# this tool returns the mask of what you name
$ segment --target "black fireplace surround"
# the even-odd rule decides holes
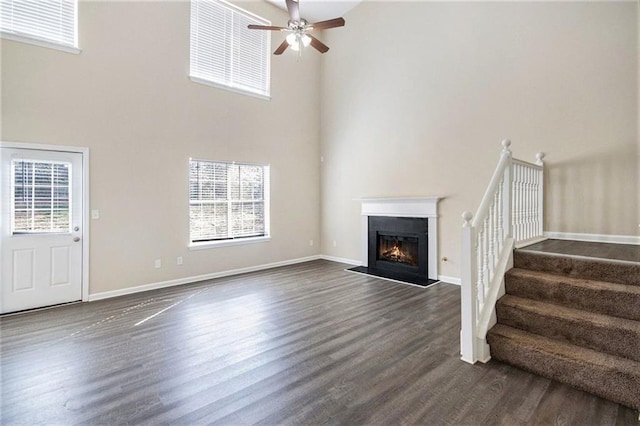
[[[420,218],[386,217],[370,216],[368,230],[368,268],[411,274],[427,277],[428,226],[428,220]],[[401,254],[384,256],[390,251]]]
[[[351,270],[377,276],[424,286],[437,282],[428,278],[428,218],[373,216],[368,217],[368,266],[353,268]]]

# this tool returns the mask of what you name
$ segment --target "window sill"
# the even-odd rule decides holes
[[[264,237],[241,238],[237,239],[223,240],[212,242],[190,243],[188,247],[190,251],[191,250],[203,250],[217,248],[221,247],[241,245],[258,243],[267,242],[271,240],[271,236],[262,236]]]
[[[192,82],[213,87],[229,91],[235,93],[241,94],[253,97],[264,100],[271,100],[270,96],[257,93],[246,90],[239,88],[231,87],[204,79],[197,77],[191,76],[189,77]]]
[[[83,51],[76,47],[64,45],[49,41],[17,34],[4,32],[0,32],[0,38],[13,41],[20,42],[37,46],[61,51],[74,54],[79,54]]]

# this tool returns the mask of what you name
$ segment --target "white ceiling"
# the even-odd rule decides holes
[[[352,9],[363,0],[299,0],[300,16],[310,22],[316,22],[343,16],[344,14]],[[286,5],[285,0],[265,0],[286,11]]]

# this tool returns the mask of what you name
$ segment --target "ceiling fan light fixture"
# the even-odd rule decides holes
[[[284,53],[288,47],[297,52],[299,58],[304,47],[311,46],[321,53],[326,53],[330,48],[316,38],[307,34],[307,32],[345,26],[345,22],[344,18],[340,17],[310,24],[308,21],[300,17],[299,8],[299,0],[285,0],[290,19],[288,20],[287,27],[274,26],[268,25],[260,25],[252,24],[248,25],[248,29],[256,30],[285,31],[290,33],[274,52],[274,55],[280,55]]]
[[[294,33],[290,33],[292,34],[287,35],[286,39],[288,44],[291,46],[293,46],[297,44],[297,35]]]

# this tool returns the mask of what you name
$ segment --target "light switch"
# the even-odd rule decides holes
[[[95,220],[95,219],[99,219],[100,215],[99,214],[99,210],[92,210],[91,213],[91,218]]]

